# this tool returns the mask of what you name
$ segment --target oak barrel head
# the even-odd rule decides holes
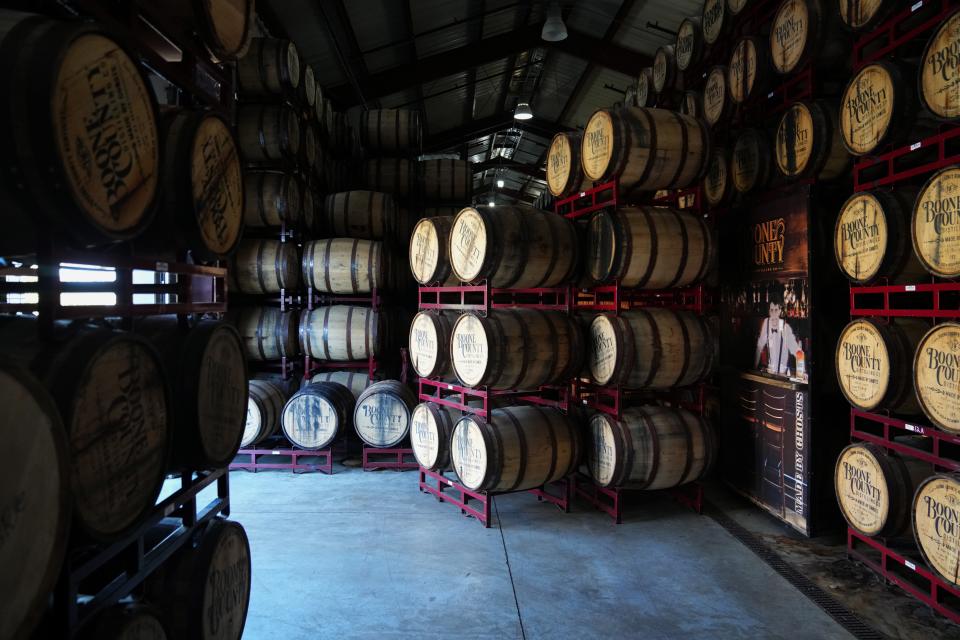
[[[726,114],[729,110],[729,105],[727,83],[727,68],[722,66],[715,66],[708,72],[703,95],[703,107],[704,117],[708,124],[712,126],[717,124]]]
[[[754,95],[759,76],[762,71],[759,67],[760,63],[760,53],[758,49],[758,40],[746,36],[738,41],[731,56],[727,71],[727,83],[731,97],[734,103],[744,103]]]
[[[80,637],[85,639],[134,640],[166,640],[167,636],[165,628],[159,617],[159,612],[149,605],[139,604],[116,604],[97,616],[95,620],[88,625]]]
[[[778,73],[786,75],[796,72],[810,55],[810,48],[813,42],[813,30],[815,26],[813,22],[818,16],[810,16],[808,0],[783,0],[775,13],[770,32],[770,49],[773,65]]]
[[[589,421],[589,440],[587,448],[587,466],[591,477],[598,484],[604,487],[615,486],[622,469],[617,462],[616,452],[618,448],[616,441],[615,430],[618,426],[611,416],[597,412]]]
[[[956,474],[936,474],[924,481],[917,489],[913,502],[912,517],[914,535],[917,545],[928,565],[939,575],[952,585],[960,585],[960,477]]]
[[[255,15],[255,0],[205,0],[201,2],[194,2],[199,20],[203,26],[204,41],[211,53],[220,61],[231,61],[243,56],[249,48],[254,27]]]
[[[419,376],[427,378],[438,376],[443,376],[448,373],[449,365],[448,353],[450,341],[450,325],[447,319],[437,312],[429,311],[421,311],[414,318],[409,330],[409,355],[410,363]]]
[[[311,450],[323,449],[332,443],[342,428],[346,427],[340,423],[345,410],[352,410],[352,393],[343,385],[332,382],[319,382],[306,385],[294,394],[285,404],[281,418],[281,425],[284,434],[291,443],[300,448]]]
[[[421,284],[426,285],[446,282],[450,277],[450,264],[448,258],[449,233],[452,225],[453,217],[429,217],[421,219],[417,222],[411,235],[409,246],[409,265],[415,280]]]
[[[448,246],[448,253],[453,271],[461,282],[471,282],[483,276],[483,270],[486,264],[489,249],[488,244],[489,232],[486,221],[480,210],[472,207],[466,207],[455,218],[450,231]]]
[[[727,200],[732,190],[731,182],[729,153],[726,149],[714,148],[706,176],[703,182],[704,197],[711,206],[718,206]]]
[[[775,155],[778,167],[781,173],[788,177],[795,177],[807,174],[815,153],[815,148],[818,141],[818,134],[822,139],[823,133],[815,131],[815,122],[810,107],[801,101],[790,106],[781,118],[775,138]]]
[[[618,353],[621,346],[619,334],[615,325],[617,319],[603,314],[595,317],[590,324],[590,335],[589,366],[591,375],[597,384],[604,385],[610,383],[617,371],[622,354]]]
[[[854,30],[866,30],[874,27],[892,11],[898,4],[897,0],[839,0],[840,17],[845,25]]]
[[[635,106],[643,108],[653,106],[655,102],[655,92],[653,86],[653,74],[651,66],[641,69],[637,79],[636,90]]]
[[[871,280],[879,275],[888,251],[889,230],[883,206],[876,196],[870,192],[856,193],[848,199],[842,207],[835,226],[834,243],[834,254],[838,265],[846,277],[855,282],[863,283]]]
[[[453,327],[450,338],[450,356],[456,376],[464,385],[473,387],[482,383],[488,372],[490,352],[490,339],[483,321],[478,315],[471,313],[465,313],[458,318]]]
[[[898,112],[896,101],[895,82],[891,68],[884,63],[874,63],[864,67],[852,78],[844,91],[841,102],[840,119],[840,127],[844,143],[850,153],[859,156],[868,154],[876,149],[885,141]]]
[[[395,380],[386,380],[371,385],[358,398],[353,414],[354,428],[363,442],[372,447],[387,448],[395,446],[405,439],[409,430],[411,414],[416,404],[416,397],[406,386]]]
[[[708,45],[712,45],[718,41],[725,30],[726,24],[726,0],[706,0],[703,7],[702,16],[702,24],[704,40]]]
[[[588,121],[583,134],[581,145],[581,161],[584,173],[591,181],[597,181],[606,177],[611,168],[610,166],[614,151],[614,120],[615,116],[610,110],[602,109],[595,112]]]
[[[747,129],[738,136],[733,148],[731,158],[731,173],[733,186],[739,193],[746,193],[763,188],[766,184],[769,177],[769,154],[768,143],[761,132],[755,129]]]
[[[488,482],[489,450],[489,445],[482,428],[482,424],[476,416],[466,416],[458,421],[451,436],[450,449],[451,462],[454,470],[460,480],[467,488],[478,490]]]
[[[911,226],[914,250],[922,265],[932,274],[946,278],[960,278],[960,166],[952,166],[939,171],[930,178],[918,194],[914,206]]]
[[[553,137],[547,153],[546,172],[546,178],[549,191],[554,197],[561,197],[570,193],[571,187],[576,187],[571,184],[573,176],[579,173],[579,167],[574,167],[574,161],[577,160],[575,152],[571,145],[580,142],[577,138],[566,133],[559,133]]]
[[[890,488],[887,483],[886,472],[878,456],[885,456],[883,451],[873,446],[861,443],[857,443],[848,446],[843,450],[837,460],[834,476],[835,491],[841,512],[848,524],[863,535],[872,536],[879,535],[886,527],[890,511]]]
[[[730,14],[735,16],[739,14],[749,5],[751,0],[727,0],[727,9]]]
[[[869,411],[882,405],[891,383],[891,375],[901,375],[891,369],[891,357],[885,337],[874,323],[867,319],[856,319],[847,325],[842,332],[838,342],[836,354],[836,370],[842,392],[849,402],[860,409]]]
[[[925,107],[937,117],[946,120],[953,120],[960,117],[960,66],[957,62],[957,58],[960,53],[960,11],[952,14],[939,28],[930,39],[923,55],[919,76],[919,95]]]
[[[450,457],[449,444],[454,423],[459,419],[459,412],[434,403],[424,402],[417,405],[411,417],[410,435],[411,447],[420,466],[432,470],[445,469],[449,464]]]
[[[240,448],[244,448],[257,443],[274,434],[279,428],[281,414],[287,399],[287,393],[280,385],[271,381],[255,379],[248,382],[248,395],[246,416]]]
[[[686,71],[699,62],[702,55],[703,45],[703,37],[702,24],[700,18],[688,17],[683,20],[678,29],[675,47],[677,69],[682,72]]]
[[[230,254],[236,247],[243,229],[244,187],[238,148],[232,132],[224,120],[217,116],[207,115],[198,123],[193,140],[190,164],[190,171],[194,213],[204,247],[213,255],[223,257]]]
[[[960,323],[952,322],[944,322],[933,327],[921,340],[917,347],[913,368],[913,376],[917,399],[924,413],[937,427],[954,434],[960,433]]]

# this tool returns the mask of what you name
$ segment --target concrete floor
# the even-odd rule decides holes
[[[497,525],[487,530],[454,508],[417,491],[417,473],[349,470],[338,466],[335,476],[297,475],[280,471],[230,473],[232,518],[243,524],[251,540],[253,564],[251,601],[244,638],[287,640],[327,638],[529,638],[846,638],[851,637],[828,616],[708,517],[699,516],[668,499],[657,499],[630,511],[626,523],[619,526],[582,503],[568,515],[526,493],[496,498]]]

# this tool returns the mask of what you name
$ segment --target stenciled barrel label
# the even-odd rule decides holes
[[[703,96],[703,103],[704,117],[710,125],[716,124],[720,119],[723,114],[726,101],[726,92],[727,90],[725,69],[722,67],[714,67],[709,73],[705,85]]]
[[[873,19],[882,6],[885,0],[837,0],[839,3],[840,14],[843,21],[849,26],[855,29],[861,28]]]
[[[245,623],[249,599],[251,577],[250,572],[251,565],[248,544],[243,534],[231,527],[221,535],[211,559],[205,584],[202,607],[202,638],[213,640],[229,640],[240,637]]]
[[[869,193],[859,193],[847,200],[840,213],[835,230],[835,253],[838,264],[847,277],[860,282],[870,280],[878,274],[886,254],[889,233],[885,214],[877,198]]]
[[[702,15],[702,26],[704,35],[704,39],[707,44],[714,44],[719,38],[723,30],[725,15],[725,4],[726,0],[707,0],[704,4]]]
[[[655,92],[659,94],[663,92],[666,87],[669,70],[670,59],[665,48],[661,48],[656,51],[653,66],[653,83]]]
[[[590,180],[598,180],[602,178],[607,170],[613,151],[613,126],[611,114],[607,111],[602,110],[593,114],[587,124],[582,138],[581,149],[581,161],[584,171]]]
[[[945,169],[931,178],[917,197],[914,207],[912,225],[914,249],[922,264],[933,273],[946,277],[955,277],[960,275],[960,166]]]
[[[488,453],[479,426],[469,419],[465,418],[459,421],[454,429],[451,439],[451,460],[455,472],[465,486],[472,489],[478,489],[483,483],[487,475],[488,461]]]
[[[642,107],[647,107],[650,102],[650,96],[653,88],[650,85],[650,76],[652,75],[652,71],[648,74],[649,69],[647,69],[638,76],[637,84],[636,97],[637,106]]]
[[[724,199],[727,189],[729,177],[729,169],[726,154],[722,152],[715,152],[710,163],[707,174],[704,180],[704,194],[707,201],[712,205],[717,205]]]
[[[841,102],[840,121],[841,132],[848,149],[855,154],[862,155],[873,151],[885,137],[891,123],[894,107],[893,79],[887,69],[879,64],[872,64],[863,68],[847,86]]]
[[[728,69],[728,83],[731,96],[735,102],[741,103],[747,100],[752,94],[757,72],[757,55],[756,46],[753,40],[745,38],[739,41],[733,52]]]
[[[793,105],[785,112],[780,121],[776,136],[776,158],[779,169],[785,176],[796,176],[804,173],[812,157],[814,140],[814,123],[810,109],[804,104],[798,103]]]
[[[394,395],[389,393],[380,392],[370,394],[357,404],[354,415],[354,422],[357,433],[365,442],[373,446],[386,447],[391,446],[403,439],[407,432],[409,425],[409,410],[405,403]]]
[[[478,277],[483,266],[487,251],[487,229],[481,216],[474,208],[466,208],[457,215],[450,231],[449,252],[452,267],[458,278],[465,282],[470,282]]]
[[[282,418],[283,431],[292,442],[300,447],[312,449],[324,447],[335,438],[340,427],[336,410],[329,400],[320,396],[307,393],[297,393],[284,407]]]
[[[727,0],[727,8],[729,12],[733,15],[737,15],[745,8],[749,1],[750,0]]]
[[[119,340],[109,344],[87,366],[72,402],[69,427],[74,504],[77,512],[85,522],[102,532],[120,531],[134,522],[135,518],[154,500],[157,482],[164,470],[168,435],[168,416],[163,372],[149,350],[134,341]]]
[[[212,460],[223,460],[233,456],[238,441],[237,436],[244,419],[244,401],[248,393],[248,385],[245,376],[244,357],[241,343],[229,328],[222,327],[213,331],[207,343],[199,374],[200,385],[198,389],[198,422],[200,439],[204,450]]]
[[[927,481],[918,488],[914,501],[914,512],[913,517],[915,538],[927,561],[940,575],[953,584],[960,584],[960,481],[955,477],[935,476]]]
[[[936,326],[924,336],[917,348],[914,365],[915,387],[917,397],[925,414],[936,426],[953,433],[960,433],[960,323],[945,323]]]
[[[810,33],[808,8],[805,0],[786,0],[780,6],[775,16],[770,34],[771,57],[775,68],[782,74],[792,73],[797,67],[806,49]]]
[[[609,486],[613,479],[615,464],[615,443],[612,426],[608,417],[598,414],[592,417],[590,421],[590,446],[587,451],[587,463],[591,477],[599,484],[603,486]]]
[[[572,169],[571,164],[572,154],[568,135],[559,134],[553,137],[547,156],[546,177],[551,194],[557,196],[563,193],[567,187]]]
[[[694,61],[693,59],[697,37],[697,31],[701,26],[690,20],[684,20],[679,27],[675,48],[677,66],[679,70],[684,71],[688,69]]]
[[[429,219],[423,219],[418,222],[411,237],[409,260],[414,277],[420,284],[430,284],[434,282],[439,262],[440,244],[435,223]]]
[[[113,41],[97,34],[87,34],[78,38],[64,57],[54,85],[51,116],[60,155],[74,199],[96,225],[111,232],[125,232],[137,226],[154,199],[157,187],[159,154],[156,121],[149,90],[140,75],[137,66]]]
[[[423,377],[429,377],[441,374],[436,368],[441,346],[436,324],[437,320],[430,314],[423,312],[416,314],[411,326],[409,338],[409,355],[411,363],[418,374]],[[444,344],[442,348],[448,348]]]
[[[846,448],[840,455],[835,470],[835,489],[842,513],[850,526],[866,535],[876,535],[882,530],[887,520],[889,511],[889,490],[881,467],[872,452],[864,446],[856,445]]]
[[[736,142],[731,157],[731,171],[734,186],[738,192],[746,193],[753,189],[758,179],[760,160],[759,142],[756,136],[752,134],[746,134],[739,137]]]
[[[871,410],[881,404],[889,386],[891,373],[889,352],[880,332],[872,323],[866,320],[855,320],[845,327],[838,342],[836,357],[837,376],[844,394],[850,403],[864,410]]]
[[[598,384],[607,384],[612,378],[616,370],[618,346],[612,320],[604,315],[599,315],[590,323],[590,345],[589,360],[591,375]]]
[[[489,357],[489,346],[487,342],[487,336],[481,321],[476,315],[466,314],[459,318],[453,329],[450,343],[451,357],[457,377],[465,384],[469,386],[479,384],[487,370]]]
[[[942,118],[957,118],[960,114],[960,12],[956,12],[942,25],[928,44],[923,62],[920,81],[921,92],[925,103],[934,114]]]
[[[431,470],[436,465],[440,444],[440,431],[432,413],[426,403],[421,403],[414,410],[411,417],[410,432],[410,440],[414,455],[420,465]]]

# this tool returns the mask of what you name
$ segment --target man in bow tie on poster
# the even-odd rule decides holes
[[[791,371],[790,366],[790,360],[791,356],[795,357],[802,347],[790,325],[781,317],[783,310],[783,301],[782,294],[778,290],[770,297],[768,316],[763,322],[758,336],[754,366],[759,369],[765,362],[764,370],[772,375],[789,376]]]

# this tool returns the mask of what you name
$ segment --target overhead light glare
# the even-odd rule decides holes
[[[519,102],[516,107],[514,115],[514,119],[519,120],[528,120],[533,118],[533,113],[528,102]]]
[[[488,202],[488,206],[491,207],[495,207],[495,201],[492,200]]]
[[[549,5],[547,11],[547,17],[541,32],[541,39],[548,42],[557,42],[565,40],[568,35],[567,30],[562,18],[560,6],[556,0],[553,0]]]
[[[498,188],[503,188],[505,184],[504,180],[500,179],[498,179],[496,183]]]

